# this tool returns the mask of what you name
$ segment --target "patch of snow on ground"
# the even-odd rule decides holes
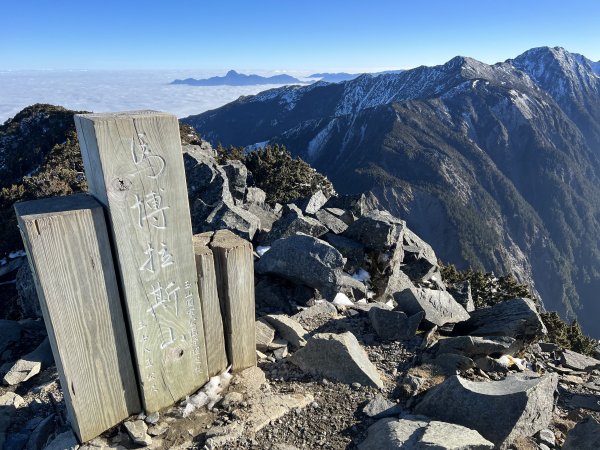
[[[353,302],[346,295],[342,293],[337,293],[332,303],[335,305],[340,306],[352,306]]]
[[[258,246],[256,249],[256,253],[261,257],[268,251],[269,251],[271,247],[269,246]]]
[[[334,119],[329,122],[325,128],[324,128],[309,142],[307,152],[310,160],[317,156],[324,146],[329,138],[330,135],[333,128],[336,123],[336,119]]]
[[[361,267],[356,273],[352,275],[352,278],[363,283],[367,281],[371,278],[370,273],[363,269]]]

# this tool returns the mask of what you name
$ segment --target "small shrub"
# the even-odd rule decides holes
[[[268,203],[288,203],[300,198],[307,197],[321,189],[328,197],[336,192],[328,178],[318,172],[300,158],[294,158],[285,146],[277,144],[247,153],[245,153],[243,148],[231,146],[227,149],[219,144],[216,149],[218,162],[222,163],[227,160],[236,159],[242,161],[252,174],[255,185],[266,192]]]
[[[548,334],[546,340],[557,344],[564,348],[587,355],[592,356],[598,344],[597,341],[583,333],[577,320],[573,320],[570,325],[561,318],[558,313],[553,311],[541,313],[542,319],[548,330]]]
[[[470,281],[473,300],[476,308],[488,306],[492,306],[506,300],[523,297],[536,300],[526,285],[519,284],[512,274],[508,274],[498,278],[492,272],[486,273],[470,269],[463,271],[458,271],[454,265],[442,265],[442,276],[446,284],[451,285],[467,280]]]

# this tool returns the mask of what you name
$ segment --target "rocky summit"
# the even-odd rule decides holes
[[[600,434],[600,360],[576,351],[573,335],[560,335],[533,295],[514,295],[509,283],[497,283],[493,289],[483,289],[476,277],[461,279],[439,263],[435,249],[413,231],[401,217],[397,217],[368,195],[344,196],[318,190],[286,204],[265,202],[271,193],[262,190],[242,162],[223,159],[208,143],[199,140],[183,147],[195,233],[226,228],[254,243],[256,302],[256,350],[258,365],[238,373],[217,375],[216,381],[173,407],[148,416],[141,413],[85,444],[78,443],[68,426],[62,391],[32,290],[33,279],[22,254],[15,253],[3,276],[19,280],[13,297],[3,298],[5,315],[0,324],[0,445],[7,449],[279,449],[471,449],[596,449]]]

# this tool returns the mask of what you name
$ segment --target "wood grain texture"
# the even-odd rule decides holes
[[[223,371],[227,366],[227,357],[221,308],[219,300],[215,267],[212,250],[208,246],[213,235],[213,232],[197,234],[193,236],[193,241],[203,318],[209,376],[213,376]]]
[[[254,268],[252,244],[227,230],[221,230],[215,233],[209,245],[214,256],[219,295],[223,317],[228,358],[234,372],[256,365]]]
[[[90,196],[82,195],[17,203],[15,209],[32,271],[71,423],[79,439],[83,442],[95,437],[141,409],[132,357],[129,347],[124,315],[122,310],[114,265],[102,206]]]
[[[128,113],[75,115],[75,121],[90,191],[106,208],[111,227],[124,300],[127,309],[141,386],[142,398],[146,411],[150,413],[170,405],[201,387],[208,379],[207,363],[201,307],[198,294],[197,277],[192,244],[191,222],[179,132],[178,121],[174,115],[150,111],[138,111]]]

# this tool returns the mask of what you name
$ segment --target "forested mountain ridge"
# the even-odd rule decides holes
[[[514,59],[491,66],[467,57],[457,57],[438,67],[421,67],[396,74],[366,75],[339,84],[321,83],[299,87],[285,87],[242,98],[218,109],[184,119],[212,143],[243,146],[266,142],[281,143],[328,176],[342,194],[372,190],[387,209],[407,220],[408,225],[434,246],[442,259],[464,267],[471,266],[503,273],[509,270],[538,290],[549,309],[557,309],[570,316],[579,316],[586,330],[600,338],[600,328],[593,320],[600,311],[594,292],[600,288],[600,80],[591,60],[558,47],[531,49]]]

